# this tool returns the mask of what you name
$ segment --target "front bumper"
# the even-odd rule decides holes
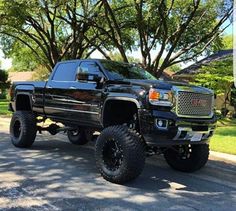
[[[177,117],[175,113],[172,112],[152,110],[154,111],[143,110],[145,109],[139,111],[140,131],[148,145],[162,146],[166,146],[186,144],[200,144],[209,142],[209,138],[213,135],[216,125],[217,120],[215,116],[211,119],[181,118]],[[163,123],[161,127],[159,123]]]

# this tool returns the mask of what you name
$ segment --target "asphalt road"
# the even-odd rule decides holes
[[[222,161],[210,160],[205,168],[193,174],[188,174],[175,171],[169,168],[161,156],[155,156],[147,159],[145,168],[141,176],[137,179],[124,185],[118,185],[107,182],[99,175],[95,166],[94,157],[93,143],[83,147],[70,144],[64,135],[51,136],[47,134],[42,135],[38,135],[36,141],[31,149],[19,149],[12,146],[10,142],[8,132],[4,129],[0,129],[0,169],[0,210],[64,210],[68,211],[73,210],[179,210],[183,211],[188,210],[236,210],[236,163],[226,163]]]

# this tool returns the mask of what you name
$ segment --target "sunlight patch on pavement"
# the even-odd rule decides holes
[[[121,194],[114,191],[103,191],[101,192],[92,192],[87,194],[86,196],[92,198],[100,199],[111,198],[117,198],[121,197]]]
[[[186,188],[186,186],[175,182],[170,182],[167,184],[169,184],[171,188],[177,190]]]
[[[46,200],[41,199],[37,197],[21,197],[17,199],[10,199],[6,197],[0,197],[0,207],[4,209],[15,208],[29,208],[34,206],[40,206],[48,204],[48,201]]]
[[[13,172],[4,172],[0,174],[0,181],[3,182],[10,182],[17,181],[21,181],[25,179],[26,178]]]
[[[0,187],[1,191],[3,189],[7,190],[13,188],[19,187],[20,186],[20,182],[25,179],[25,177],[18,175],[13,172],[5,172],[0,174]]]
[[[155,202],[156,200],[156,198],[151,196],[141,195],[132,195],[134,196],[130,196],[124,199],[125,201],[137,203],[142,203],[140,204],[144,203],[148,203]]]
[[[0,116],[0,129],[1,129],[5,130],[9,128],[10,122],[10,118],[1,118]]]

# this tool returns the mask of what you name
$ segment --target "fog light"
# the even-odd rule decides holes
[[[167,129],[168,123],[168,121],[166,120],[160,119],[156,119],[156,127],[159,129]]]
[[[157,127],[162,127],[163,125],[163,121],[162,120],[158,120],[157,125],[159,126]]]

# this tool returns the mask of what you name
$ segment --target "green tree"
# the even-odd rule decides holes
[[[10,84],[8,81],[8,73],[5,71],[0,69],[0,99],[5,98],[6,98],[6,89],[9,88]]]
[[[67,1],[63,0],[52,1],[46,0],[34,0],[30,1],[26,0],[15,0],[11,1],[7,0],[0,0],[0,16],[1,20],[0,25],[1,42],[5,54],[8,55],[19,58],[13,51],[19,43],[19,41],[31,50],[37,60],[46,67],[51,70],[57,62],[63,59],[73,59],[82,57],[86,58],[95,50],[92,44],[96,36],[96,35],[89,33],[89,19],[93,16],[96,5],[95,1],[79,0],[71,0]]]
[[[233,35],[226,35],[224,36],[223,37],[223,49],[233,49]]]
[[[0,70],[0,82],[2,83],[6,83],[8,79],[8,73],[6,71],[2,70]]]
[[[110,55],[106,52],[118,51],[123,61],[129,62],[128,54],[135,50],[140,50],[142,57],[142,66],[159,78],[165,68],[181,63],[196,59],[199,55],[217,50],[222,42],[220,35],[228,25],[224,24],[232,17],[233,5],[233,0],[196,0],[192,1],[186,0],[114,0],[110,1],[106,0],[99,0],[95,1],[87,0],[59,0],[55,1],[47,0],[34,0],[30,1],[26,0],[0,0],[0,16],[1,20],[0,24],[1,44],[4,48],[4,53],[8,56],[14,55],[13,49],[17,49],[18,42],[22,43],[29,48],[39,63],[45,66],[50,70],[58,61],[65,59],[84,58],[89,57],[94,50],[100,51],[106,59],[111,59]]]
[[[195,82],[198,86],[199,85],[212,89],[213,89],[216,94],[224,94],[224,109],[226,110],[227,106],[230,102],[230,98],[231,88],[234,80],[233,75],[233,59],[231,55],[230,57],[228,57],[223,60],[213,62],[207,65],[201,67],[200,73],[196,75]]]
[[[186,0],[151,0],[147,1],[141,0],[117,0],[111,1],[105,0],[101,0],[102,10],[101,8],[100,15],[94,23],[94,27],[102,34],[100,38],[105,44],[100,47],[103,53],[109,51],[110,44],[117,49],[122,57],[123,61],[128,61],[127,55],[127,51],[138,49],[141,51],[143,66],[158,77],[159,77],[164,69],[173,65],[193,60],[198,56],[205,52],[211,52],[217,49],[221,42],[219,35],[223,32],[228,25],[223,28],[223,24],[232,17],[233,5],[233,0],[196,0],[192,1]],[[109,58],[109,54],[104,57]],[[155,52],[154,56],[151,52]]]
[[[112,52],[108,54],[110,59],[114,61],[123,61],[123,59],[120,53],[116,52]],[[140,63],[139,59],[135,58],[131,56],[127,56],[128,62],[133,63]]]
[[[8,53],[8,58],[9,56],[12,60],[12,67],[7,71],[13,72],[32,71],[43,62],[33,55],[32,52],[27,46],[18,41],[15,41],[14,44]]]
[[[167,68],[168,69],[173,72],[177,72],[181,70],[182,69],[180,65],[176,64],[174,65],[173,65]]]
[[[39,65],[33,70],[33,74],[32,79],[38,81],[44,81],[48,80],[48,78],[50,74],[49,70],[44,66],[43,65]]]

